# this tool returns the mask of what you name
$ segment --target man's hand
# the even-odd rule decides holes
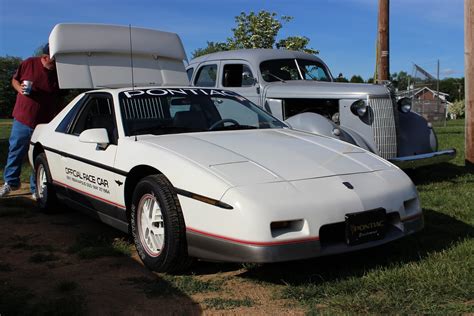
[[[25,85],[20,83],[18,80],[14,79],[12,79],[12,84],[13,88],[19,93],[23,95],[26,87]]]

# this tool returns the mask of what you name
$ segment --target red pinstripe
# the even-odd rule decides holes
[[[82,191],[78,189],[63,183],[56,180],[53,180],[53,183],[67,188],[85,195],[89,196],[93,198],[101,201],[111,205],[116,206],[122,209],[126,209],[126,207],[117,203],[110,201],[100,197],[94,195],[84,191]]]
[[[259,242],[242,240],[223,236],[202,231],[193,228],[187,227],[186,229],[191,232],[192,232],[215,238],[222,239],[229,241],[247,245],[262,246],[273,246],[291,244],[307,242],[312,241],[318,241],[320,237],[312,237],[297,239],[283,241],[267,242]]]

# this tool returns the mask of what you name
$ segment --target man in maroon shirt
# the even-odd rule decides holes
[[[40,57],[31,57],[22,62],[12,79],[12,86],[18,92],[13,112],[14,119],[9,142],[9,149],[7,161],[4,171],[4,177],[5,183],[0,189],[0,197],[4,197],[14,190],[20,188],[20,180],[21,166],[28,151],[31,136],[36,125],[49,122],[60,111],[61,99],[55,62],[49,55],[49,45],[46,44]],[[34,198],[36,190],[34,173],[30,179],[30,187]],[[30,90],[24,80],[33,82]]]

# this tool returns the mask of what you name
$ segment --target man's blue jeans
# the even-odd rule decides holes
[[[31,137],[34,129],[21,123],[14,119],[9,140],[9,148],[7,162],[4,171],[4,181],[13,187],[18,187],[20,184],[20,177],[22,164],[28,152]],[[32,193],[36,192],[35,176],[33,172],[30,178],[30,188]]]

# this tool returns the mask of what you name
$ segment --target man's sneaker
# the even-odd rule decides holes
[[[11,191],[14,191],[19,189],[19,186],[17,187],[10,186],[10,185],[6,183],[1,187],[0,188],[0,198],[5,197],[10,194]]]
[[[32,193],[32,197],[31,195],[32,200],[37,201],[38,197],[36,193]]]

